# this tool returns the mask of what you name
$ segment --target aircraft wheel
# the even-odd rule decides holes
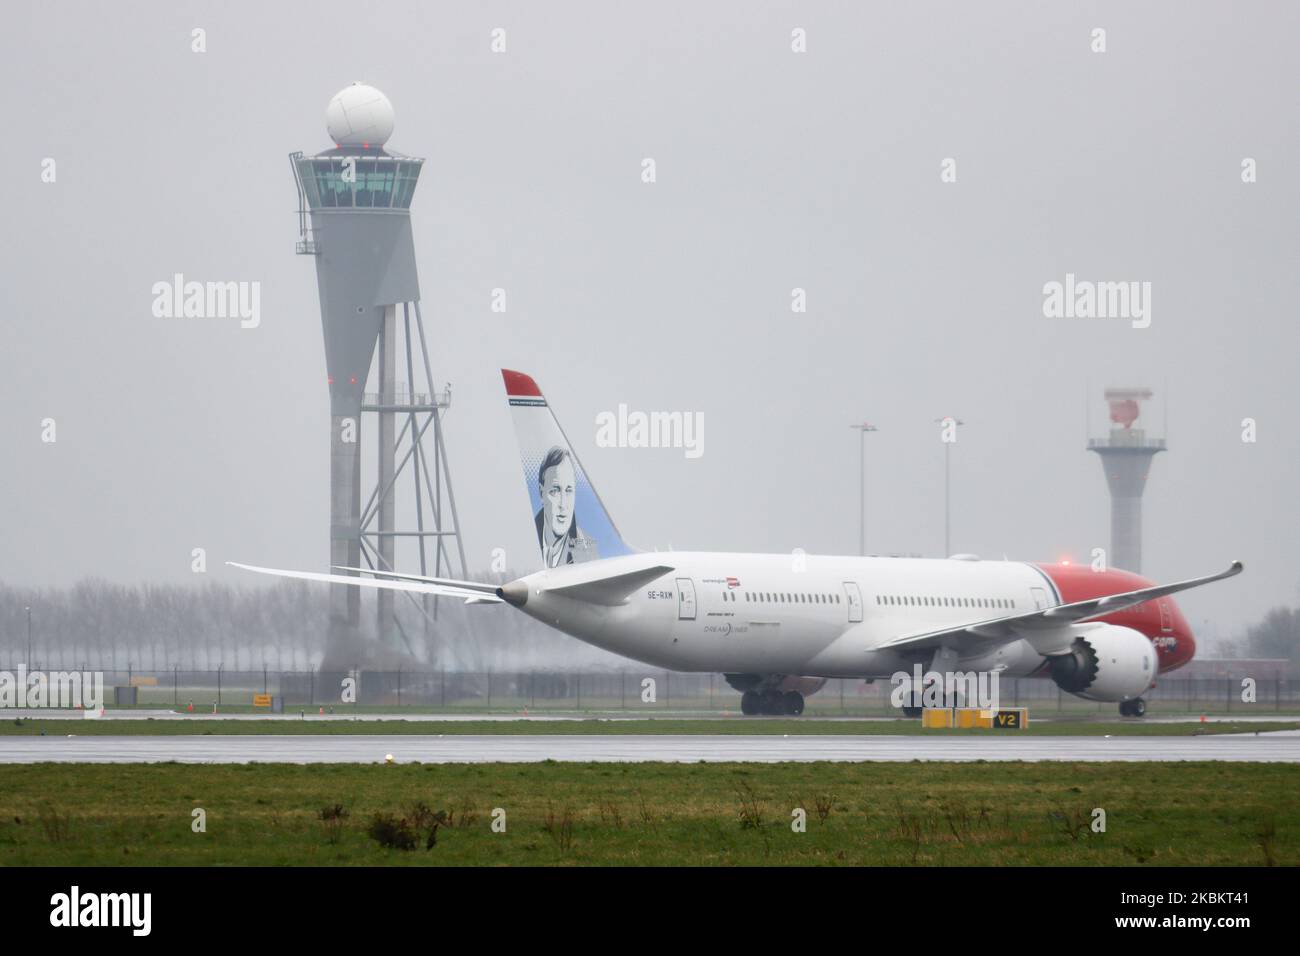
[[[753,691],[746,691],[742,694],[741,703],[741,710],[744,715],[755,715],[761,712],[761,700],[759,695]]]
[[[1146,710],[1146,706],[1145,701],[1141,698],[1137,698],[1130,702],[1130,716],[1137,717],[1144,717]]]
[[[763,705],[762,712],[769,715],[783,715],[785,712],[783,698],[782,694],[778,691],[770,691],[763,695]]]
[[[784,713],[787,715],[798,716],[802,714],[804,710],[805,704],[804,698],[799,692],[793,691],[788,691],[783,696],[782,700]]]
[[[902,708],[903,716],[907,718],[918,718],[922,717],[923,707],[915,707],[905,706]]]

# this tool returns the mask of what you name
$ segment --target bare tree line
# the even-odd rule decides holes
[[[369,666],[469,670],[580,666],[599,669],[620,667],[627,661],[565,636],[499,604],[466,606],[459,600],[444,598],[437,601],[435,621],[415,602],[399,597],[395,607],[398,626],[380,640],[376,639],[372,597],[363,600],[361,633],[346,635],[343,648],[331,647],[327,586],[286,581],[263,587],[239,587],[212,581],[198,586],[167,584],[125,585],[87,578],[66,589],[24,588],[0,583],[0,667],[11,669],[27,661],[28,625],[27,607],[31,607],[32,667],[134,670],[294,670],[316,669],[330,656],[329,666]]]
[[[1224,642],[1224,647],[1231,656],[1271,659],[1289,659],[1293,672],[1300,663],[1300,608],[1279,606],[1271,609],[1256,623],[1248,626],[1242,639]]]

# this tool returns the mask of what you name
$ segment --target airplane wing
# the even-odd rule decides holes
[[[900,650],[923,650],[943,646],[961,647],[963,643],[998,643],[1027,638],[1042,654],[1065,653],[1074,636],[1070,634],[1063,644],[1050,636],[1050,632],[1064,633],[1065,626],[1126,609],[1141,603],[1238,575],[1243,569],[1243,563],[1235,560],[1227,570],[1209,576],[1015,614],[950,628],[904,635],[884,642],[877,648]]]
[[[392,572],[365,571],[372,574],[385,575],[383,579],[358,577],[349,575],[284,570],[252,566],[235,562],[225,562],[229,565],[256,573],[302,580],[463,598],[467,604],[491,603],[503,603],[497,595],[495,586],[479,582],[463,581],[452,579],[426,578],[410,575],[398,575]]]

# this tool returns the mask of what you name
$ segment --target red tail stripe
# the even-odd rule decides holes
[[[527,374],[513,370],[501,369],[507,394],[511,397],[542,397],[542,393],[534,380]]]

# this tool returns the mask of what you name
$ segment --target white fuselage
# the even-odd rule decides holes
[[[875,678],[909,668],[916,658],[879,648],[887,639],[1006,616],[1061,603],[1050,578],[1034,566],[1020,562],[686,552],[638,554],[540,571],[521,580],[530,587],[523,612],[588,643],[652,665],[681,671]],[[627,595],[624,603],[605,605],[569,598],[550,589],[658,566],[674,569]],[[1025,676],[1042,667],[1045,659],[1022,640],[982,648],[959,660],[963,668],[998,670],[1009,676]]]

